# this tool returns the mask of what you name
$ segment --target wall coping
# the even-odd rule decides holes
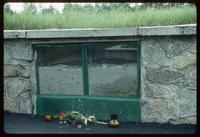
[[[183,25],[163,26],[151,26],[145,27],[125,28],[98,28],[78,29],[52,29],[32,30],[4,30],[4,39],[14,39],[19,38],[32,39],[51,38],[73,38],[77,37],[81,38],[92,37],[105,37],[124,36],[158,36],[177,35],[196,35],[196,24],[185,24]]]

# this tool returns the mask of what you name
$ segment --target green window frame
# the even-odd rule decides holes
[[[75,95],[78,96],[83,96],[96,97],[92,95],[89,95],[89,87],[88,70],[88,47],[90,46],[94,46],[94,47],[103,45],[109,43],[109,45],[123,44],[127,43],[126,44],[134,47],[137,48],[137,84],[137,88],[136,95],[130,97],[112,96],[96,96],[99,97],[103,97],[120,98],[135,99],[139,99],[140,95],[141,81],[141,76],[140,60],[141,48],[140,46],[141,44],[140,40],[136,40],[138,41],[124,41],[100,42],[85,42],[75,43],[81,46],[82,52],[81,50],[82,64],[83,84],[83,95]],[[37,95],[41,95],[40,92],[40,82],[39,75],[40,75],[38,63],[36,58],[35,62],[36,78],[36,84],[37,90],[36,88]],[[34,49],[34,52],[37,52],[37,48],[38,48],[41,46],[46,46],[44,45],[33,45]],[[51,44],[50,47],[56,47],[56,44]],[[70,43],[66,43],[66,47],[68,45],[70,45]],[[71,95],[64,95],[67,96],[73,96]],[[48,95],[53,95],[51,94],[45,94]],[[57,94],[52,94],[55,95]]]

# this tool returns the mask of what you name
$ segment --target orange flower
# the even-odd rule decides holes
[[[47,121],[51,121],[51,115],[45,115],[45,120]]]

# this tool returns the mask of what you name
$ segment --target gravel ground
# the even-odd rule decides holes
[[[64,124],[61,124],[57,121],[48,122],[44,121],[43,117],[24,114],[17,114],[6,112],[4,114],[4,130],[6,133],[15,134],[86,134],[90,133],[95,134],[191,134],[195,133],[196,127],[196,125],[187,124],[173,125],[169,124],[147,123],[125,123],[120,125],[119,127],[115,128],[108,127],[107,125],[95,125],[91,124],[86,126],[81,126],[83,127],[79,129],[72,125],[68,126]]]

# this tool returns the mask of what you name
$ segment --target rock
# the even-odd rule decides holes
[[[196,36],[194,36],[189,39],[191,40],[190,43],[189,47],[191,48],[186,49],[186,51],[196,55],[197,51],[196,44],[197,46],[197,43]]]
[[[37,113],[36,106],[37,94],[36,96],[35,92],[32,92],[35,94],[32,94],[32,101],[31,106],[32,104],[31,109],[31,114],[32,112],[35,116]]]
[[[169,65],[169,61],[168,59],[165,55],[161,49],[160,49],[158,44],[156,44],[154,40],[150,40],[147,38],[146,40],[145,38],[143,42],[142,40],[142,44],[144,48],[142,50],[141,57],[142,55],[141,60],[142,60],[148,64],[160,65],[167,66]]]
[[[186,88],[179,90],[178,95],[179,95],[179,99],[177,100],[176,101],[176,102],[179,108],[179,113],[180,117],[187,117],[189,115],[196,115],[196,102],[197,104],[196,100],[197,102],[196,97],[197,97],[196,94],[196,90],[191,90],[187,88]]]
[[[8,98],[4,97],[4,104],[3,102],[4,106],[4,111],[7,111],[15,113],[20,113],[20,109],[19,102],[18,101],[14,101]]]
[[[4,64],[11,64],[12,60],[12,58],[9,53],[5,50],[4,51]]]
[[[16,70],[13,65],[4,65],[4,77],[15,77],[17,75]]]
[[[177,90],[179,90],[178,86],[171,85],[167,85],[166,87],[166,85],[152,84],[146,84],[145,93],[146,91],[146,96],[148,97],[159,98],[172,99],[175,94],[176,94]]]
[[[141,99],[143,100],[141,104],[141,113],[142,121],[149,122],[156,122],[161,123],[166,122],[175,123],[173,124],[186,123],[195,124],[196,110],[196,73],[196,40],[195,36],[181,37],[167,36],[169,37],[150,37],[142,41],[141,56]]]
[[[191,124],[196,124],[197,123],[197,119],[196,116],[192,116],[190,117],[181,118],[173,119],[174,118],[169,119],[168,123],[169,122],[171,124],[186,124],[184,123]]]
[[[4,77],[29,77],[30,75],[29,69],[27,68],[30,68],[26,65],[6,65],[5,63],[4,68]]]
[[[183,52],[187,49],[190,48],[191,44],[191,40],[192,41],[190,37],[185,38],[173,37],[166,37],[163,39],[156,38],[155,42],[156,41],[155,45],[156,44],[158,44],[164,52],[166,56],[170,58],[173,57],[177,56]]]
[[[4,88],[6,91],[7,96],[11,98],[12,99],[18,98],[18,97],[21,93],[31,91],[31,87],[32,87],[30,82],[29,79],[24,78],[20,78],[14,77],[12,78],[4,78]]]
[[[176,118],[177,116],[177,110],[174,103],[172,102],[166,102],[165,100],[161,99],[152,99],[148,98],[146,99],[148,103],[144,103],[141,107],[141,113],[142,123],[143,121],[148,122],[154,122],[163,123],[167,122],[170,118]]]
[[[197,68],[196,64],[191,64],[185,67],[181,70],[185,76],[187,82],[187,86],[191,87],[192,88],[196,89],[197,83]]]
[[[6,40],[4,40],[4,52],[3,50],[4,56],[4,64],[11,64],[12,60],[12,55],[11,57],[12,53],[12,50],[10,45],[9,44],[10,42]]]
[[[10,55],[13,59],[24,60],[31,61],[33,58],[33,53],[30,41],[25,40],[21,40],[22,39],[18,40],[13,40],[7,41],[5,46],[7,46],[12,47],[7,49],[7,50],[11,50],[12,51],[8,51],[6,52],[12,54]]]
[[[31,107],[32,109],[31,98],[30,93],[24,93],[26,94],[22,94],[20,97],[20,101],[19,99],[20,105],[20,112],[23,113],[27,114],[31,114]]]
[[[147,80],[151,81],[153,83],[160,83],[167,84],[181,82],[179,81],[184,79],[184,75],[180,72],[175,70],[172,70],[164,68],[160,68],[156,69],[152,68],[149,67],[149,69],[147,66],[146,70],[147,68],[147,72],[146,74]]]
[[[191,64],[196,64],[196,55],[194,54],[192,54],[188,52],[183,52],[185,53],[181,54],[178,56],[173,57],[170,61],[170,68],[181,69]]]

